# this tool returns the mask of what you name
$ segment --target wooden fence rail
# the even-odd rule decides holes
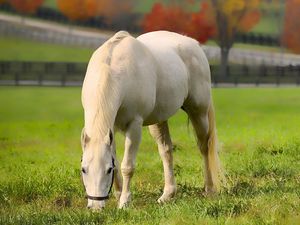
[[[31,62],[9,61],[2,61],[0,64],[0,85],[25,85],[48,86],[81,86],[86,70],[87,63],[56,62]],[[300,66],[272,66],[261,64],[263,65],[239,65],[233,64],[228,66],[228,76],[219,75],[218,65],[211,65],[212,77],[212,82],[214,86],[231,85],[231,86],[248,85],[300,85]]]

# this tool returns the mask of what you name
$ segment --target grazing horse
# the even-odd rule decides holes
[[[82,131],[81,140],[83,151],[81,167],[83,181],[88,200],[88,208],[97,209],[103,208],[108,197],[113,182],[114,182],[115,194],[119,201],[119,208],[125,207],[131,199],[130,188],[130,182],[134,172],[136,156],[142,136],[142,126],[149,126],[150,133],[156,141],[163,164],[165,182],[163,194],[157,201],[161,203],[169,201],[176,194],[176,186],[173,168],[172,145],[167,120],[181,108],[186,112],[194,128],[199,148],[204,158],[205,176],[205,191],[209,193],[216,192],[219,186],[219,160],[216,145],[216,133],[214,112],[211,93],[211,82],[209,65],[206,57],[198,42],[188,37],[165,31],[150,32],[135,38],[125,31],[119,31],[94,52],[89,62],[82,89],[82,102],[84,110],[84,127]],[[120,171],[116,157],[116,150],[114,136],[115,131],[121,131],[125,136],[125,149]]]

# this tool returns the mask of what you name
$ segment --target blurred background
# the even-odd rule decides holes
[[[157,30],[168,30],[187,35],[196,39],[200,42],[210,62],[212,73],[213,86],[289,85],[300,85],[300,20],[300,0],[146,0],[142,1],[134,0],[0,0],[0,85],[55,85],[64,86],[81,85],[89,58],[94,50],[104,42],[118,30],[127,30],[134,36],[147,32]]]

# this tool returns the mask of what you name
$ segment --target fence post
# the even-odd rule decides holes
[[[43,82],[43,74],[41,71],[38,76],[38,85],[41,86],[42,86]]]
[[[295,67],[296,73],[297,71],[297,86],[299,86],[300,84],[300,65],[299,65]]]
[[[210,66],[211,73],[211,77],[212,81],[213,82],[215,87],[219,86],[218,85],[218,82],[216,76],[217,76],[215,72],[215,66]]]
[[[239,66],[238,68],[237,66],[235,70],[232,68],[231,70],[232,72],[231,73],[233,74],[234,80],[234,85],[237,86],[238,85],[238,81],[239,73],[237,71],[239,70]],[[234,75],[233,71],[235,71],[235,73]],[[231,66],[233,67],[233,65]]]
[[[282,76],[282,68],[280,66],[276,66],[276,73],[277,71],[276,76],[276,86],[279,86],[280,84],[280,76]]]
[[[260,72],[256,73],[257,74],[255,82],[255,86],[256,84],[257,88],[260,84],[260,73],[258,73]],[[257,68],[254,68],[254,66],[251,68],[255,70],[256,69],[259,71],[259,69]],[[253,76],[255,77],[255,71],[252,75]]]
[[[18,86],[19,86],[19,81],[20,77],[18,72],[16,72],[15,75],[15,85]]]

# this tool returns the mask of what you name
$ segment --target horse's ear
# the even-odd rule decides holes
[[[106,144],[110,146],[112,145],[113,139],[113,134],[111,129],[109,129],[107,134],[104,138],[105,145]]]
[[[81,134],[81,143],[83,151],[84,149],[84,148],[89,141],[90,141],[90,137],[85,133],[85,128],[83,128]]]

